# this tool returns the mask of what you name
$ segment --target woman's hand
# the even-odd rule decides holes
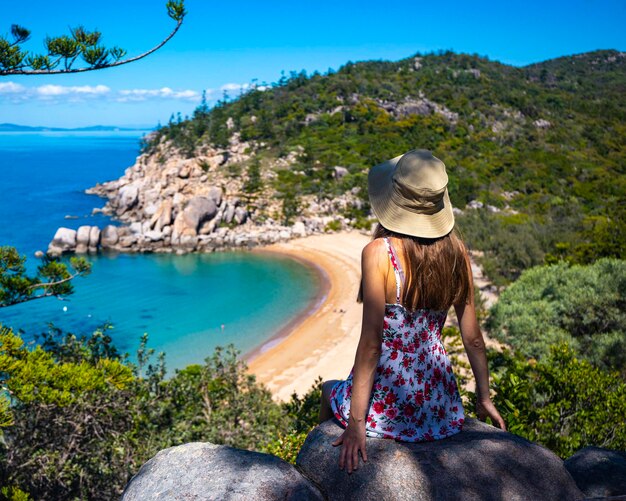
[[[365,463],[367,461],[365,425],[364,421],[357,422],[350,419],[348,426],[341,436],[331,445],[336,446],[343,445],[340,453],[339,464],[339,468],[343,470],[345,466],[349,474],[358,469],[359,457],[359,450]]]
[[[505,423],[503,419],[493,403],[488,397],[487,399],[482,399],[477,401],[476,406],[476,415],[480,421],[485,421],[488,416],[496,427],[506,431]]]

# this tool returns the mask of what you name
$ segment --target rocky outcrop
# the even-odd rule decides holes
[[[416,98],[408,97],[403,101],[399,102],[378,100],[378,105],[387,112],[396,117],[404,117],[412,115],[420,115],[425,116],[433,114],[437,114],[441,116],[449,122],[453,124],[457,124],[459,116],[458,113],[452,111],[443,105],[429,100],[421,90]]]
[[[533,122],[534,126],[539,129],[547,129],[551,127],[553,125],[548,120],[542,119],[538,119]]]
[[[185,158],[165,141],[153,153],[140,155],[134,165],[126,170],[122,177],[113,181],[97,185],[86,192],[107,198],[107,202],[101,212],[114,217],[128,226],[119,228],[119,243],[108,243],[108,248],[133,252],[158,251],[162,249],[187,250],[198,245],[199,235],[208,235],[218,229],[225,211],[232,211],[233,215],[228,224],[243,224],[247,219],[247,211],[232,194],[241,191],[241,177],[225,176],[222,171],[249,160],[253,145],[239,140],[238,133],[234,132],[227,148],[217,149],[208,146],[194,158]]]
[[[602,498],[612,496],[623,496],[626,500],[626,452],[603,449],[598,447],[585,447],[566,460],[564,464],[578,486],[588,498]]]
[[[606,498],[624,499],[624,453],[593,448],[583,449],[565,463],[551,452],[516,435],[502,431],[473,419],[467,419],[461,433],[443,440],[410,444],[382,439],[367,438],[368,461],[351,474],[337,468],[340,449],[330,445],[344,430],[332,420],[317,427],[309,434],[296,460],[296,468],[271,455],[204,443],[193,443],[171,448],[160,452],[143,466],[126,487],[121,501],[166,500],[326,500],[445,501],[449,500],[478,501],[569,501]]]
[[[330,445],[344,430],[333,421],[327,421],[313,430],[307,438],[297,458],[296,464],[305,475],[322,488],[324,494],[333,500],[403,500],[407,499],[483,501],[488,500],[523,500],[546,501],[583,499],[583,495],[563,465],[563,461],[551,452],[516,435],[502,431],[473,419],[468,418],[461,433],[443,440],[413,444],[367,438],[368,461],[350,475],[338,469],[339,449]]]
[[[299,216],[288,225],[281,224],[282,203],[272,188],[276,169],[288,168],[297,163],[304,150],[298,146],[283,157],[274,159],[260,174],[262,188],[253,194],[244,190],[246,164],[259,147],[264,146],[241,141],[238,132],[232,132],[229,145],[221,149],[206,145],[199,149],[195,158],[185,158],[164,138],[151,153],[139,155],[135,164],[127,169],[121,178],[98,185],[86,191],[108,199],[103,209],[93,210],[111,216],[122,224],[101,229],[93,227],[80,227],[78,242],[66,233],[69,229],[60,229],[49,249],[49,255],[59,255],[65,252],[95,252],[99,250],[123,252],[147,252],[168,253],[207,252],[240,248],[247,249],[326,231],[327,228],[349,228],[356,221],[342,215],[350,212],[349,208],[362,206],[357,188],[331,199],[321,198],[315,195],[304,195],[299,198]],[[351,172],[345,167],[338,166],[332,169],[337,183]],[[303,177],[305,172],[295,172]]]
[[[183,500],[206,501],[210,500],[253,501],[322,501],[324,498],[316,487],[291,465],[272,455],[236,449],[230,447],[205,443],[190,443],[161,451],[143,466],[130,482],[122,495],[122,501],[170,501]]]
[[[100,229],[96,226],[90,226],[84,225],[75,230],[62,227],[58,229],[53,239],[49,245],[47,252],[48,256],[57,257],[64,253],[73,252],[78,253],[97,252],[100,246]]]

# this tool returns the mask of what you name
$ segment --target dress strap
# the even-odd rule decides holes
[[[401,292],[401,286],[404,281],[404,273],[401,266],[400,262],[395,251],[388,238],[384,237],[383,239],[385,243],[392,266],[393,267],[396,281],[396,304],[400,304]]]

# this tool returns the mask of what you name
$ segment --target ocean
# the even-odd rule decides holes
[[[88,277],[74,279],[74,293],[65,300],[46,298],[0,309],[0,323],[19,331],[30,342],[53,325],[68,333],[87,334],[107,323],[113,326],[108,332],[117,348],[133,358],[143,333],[148,333],[150,349],[165,353],[168,371],[203,361],[217,346],[232,343],[244,354],[265,343],[292,319],[309,307],[319,291],[319,279],[315,271],[289,258],[269,254],[238,251],[212,254],[160,255],[104,254],[87,257],[92,263],[92,272]],[[133,163],[138,152],[141,132],[58,132],[0,133],[0,168],[2,192],[0,200],[0,245],[14,246],[25,256],[30,270],[34,270],[38,262],[33,253],[38,250],[45,251],[57,228],[63,226],[75,229],[82,225],[104,225],[112,223],[105,215],[92,215],[92,208],[104,206],[104,200],[84,193],[85,189],[97,183],[117,178]]]

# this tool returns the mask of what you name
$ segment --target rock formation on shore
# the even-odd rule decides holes
[[[253,190],[244,187],[247,177],[244,167],[249,164],[259,146],[239,140],[239,133],[233,132],[228,147],[220,149],[207,146],[193,158],[188,158],[166,141],[159,144],[155,151],[139,155],[135,164],[127,169],[119,179],[101,184],[87,190],[87,194],[95,194],[107,199],[104,209],[96,209],[122,223],[118,226],[109,225],[101,230],[96,227],[83,226],[76,231],[65,228],[58,229],[48,249],[50,255],[59,255],[66,252],[94,252],[100,249],[127,252],[172,252],[183,253],[195,251],[208,252],[221,249],[248,248],[324,231],[331,221],[338,227],[350,226],[350,221],[340,214],[351,205],[362,203],[352,192],[332,199],[317,200],[312,196],[303,196],[296,219],[285,224],[281,204],[270,184],[275,175],[274,168],[287,166],[296,161],[298,151],[262,170],[262,186]],[[336,167],[334,172],[337,180],[347,171],[341,167]]]
[[[199,500],[292,500],[404,500],[523,501],[575,501],[591,496],[625,495],[623,479],[615,478],[624,475],[623,453],[598,449],[581,451],[565,462],[548,450],[511,433],[505,432],[473,419],[468,419],[461,433],[443,440],[412,444],[380,439],[367,438],[368,462],[350,475],[338,469],[339,448],[330,445],[343,430],[332,419],[317,427],[309,434],[296,460],[296,468],[273,456],[205,443],[186,444],[162,451],[144,465],[127,486],[122,501],[195,499]],[[589,482],[589,471],[583,466],[589,463],[606,474]]]

